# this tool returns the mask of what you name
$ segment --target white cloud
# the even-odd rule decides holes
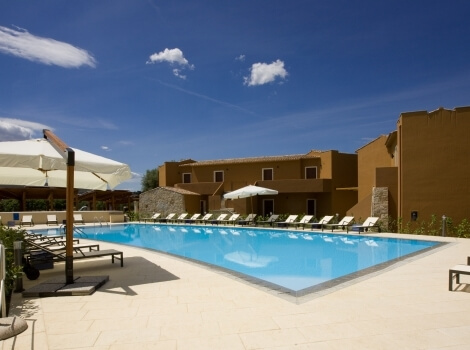
[[[182,79],[186,79],[186,75],[182,75],[180,72],[182,71],[179,69],[175,69],[177,68],[173,69],[173,74],[177,77],[181,78]]]
[[[134,142],[126,140],[122,140],[118,142],[119,144],[127,146],[134,145]]]
[[[251,75],[244,78],[244,84],[250,86],[263,85],[275,81],[277,77],[284,79],[288,74],[284,67],[284,62],[278,59],[278,60],[270,64],[262,63],[254,63],[251,68]]]
[[[96,62],[93,56],[85,50],[76,47],[64,42],[57,41],[53,39],[35,36],[24,30],[13,30],[0,25],[0,52],[48,65],[55,65],[66,68],[76,68],[85,65],[92,67],[96,67]]]
[[[242,62],[246,61],[245,60],[245,55],[242,54],[237,57],[234,59]]]
[[[107,146],[101,146],[101,149],[105,151],[111,151],[111,149]]]
[[[38,135],[41,134],[43,129],[48,129],[52,131],[53,129],[45,125],[39,123],[16,119],[6,118],[0,118],[0,141],[17,141],[34,138],[35,137],[43,137]]]
[[[196,67],[194,65],[189,63],[187,59],[184,56],[182,51],[178,48],[170,49],[166,48],[166,49],[158,53],[152,54],[147,62],[147,64],[161,63],[166,62],[172,65],[176,64],[181,67],[173,69],[173,74],[177,77],[182,79],[186,79],[186,75],[181,74],[182,70],[187,68],[192,70]]]

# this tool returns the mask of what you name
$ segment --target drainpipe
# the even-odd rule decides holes
[[[446,217],[444,214],[442,217],[442,236],[445,237],[446,235]]]

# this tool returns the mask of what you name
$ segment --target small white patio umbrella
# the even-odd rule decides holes
[[[128,165],[69,147],[49,130],[43,130],[45,139],[8,142],[0,142],[0,184],[7,185],[20,185],[66,187],[66,262],[65,271],[67,284],[73,283],[73,204],[74,188],[106,190],[108,187],[112,189],[121,182],[131,178],[131,172]]]
[[[252,210],[253,212],[253,208],[252,197],[259,195],[277,195],[279,191],[275,190],[266,188],[253,185],[249,185],[244,187],[243,187],[234,191],[226,193],[223,197],[225,198],[223,199],[233,199],[246,198],[251,197],[251,204]]]

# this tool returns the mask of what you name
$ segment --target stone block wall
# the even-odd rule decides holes
[[[387,187],[374,187],[372,191],[371,210],[371,215],[375,217],[379,217],[383,227],[386,228],[388,227],[388,212],[389,214],[388,196],[389,196]]]
[[[161,213],[161,217],[165,217],[170,213],[180,214],[185,212],[185,203],[183,194],[164,188],[156,188],[140,194],[139,199],[139,213],[141,217],[149,217],[156,213]]]

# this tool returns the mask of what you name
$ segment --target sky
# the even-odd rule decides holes
[[[43,137],[42,130],[49,129],[70,146],[128,164],[134,176],[116,189],[141,190],[141,175],[167,161],[191,159],[195,161],[280,155],[305,154],[312,150],[336,150],[350,154],[377,137],[394,131],[400,114],[404,112],[470,106],[470,3],[466,0],[368,0],[352,2],[348,0],[226,0],[182,0],[176,1],[142,0],[45,0],[41,1],[1,1],[0,7],[0,142]]]

